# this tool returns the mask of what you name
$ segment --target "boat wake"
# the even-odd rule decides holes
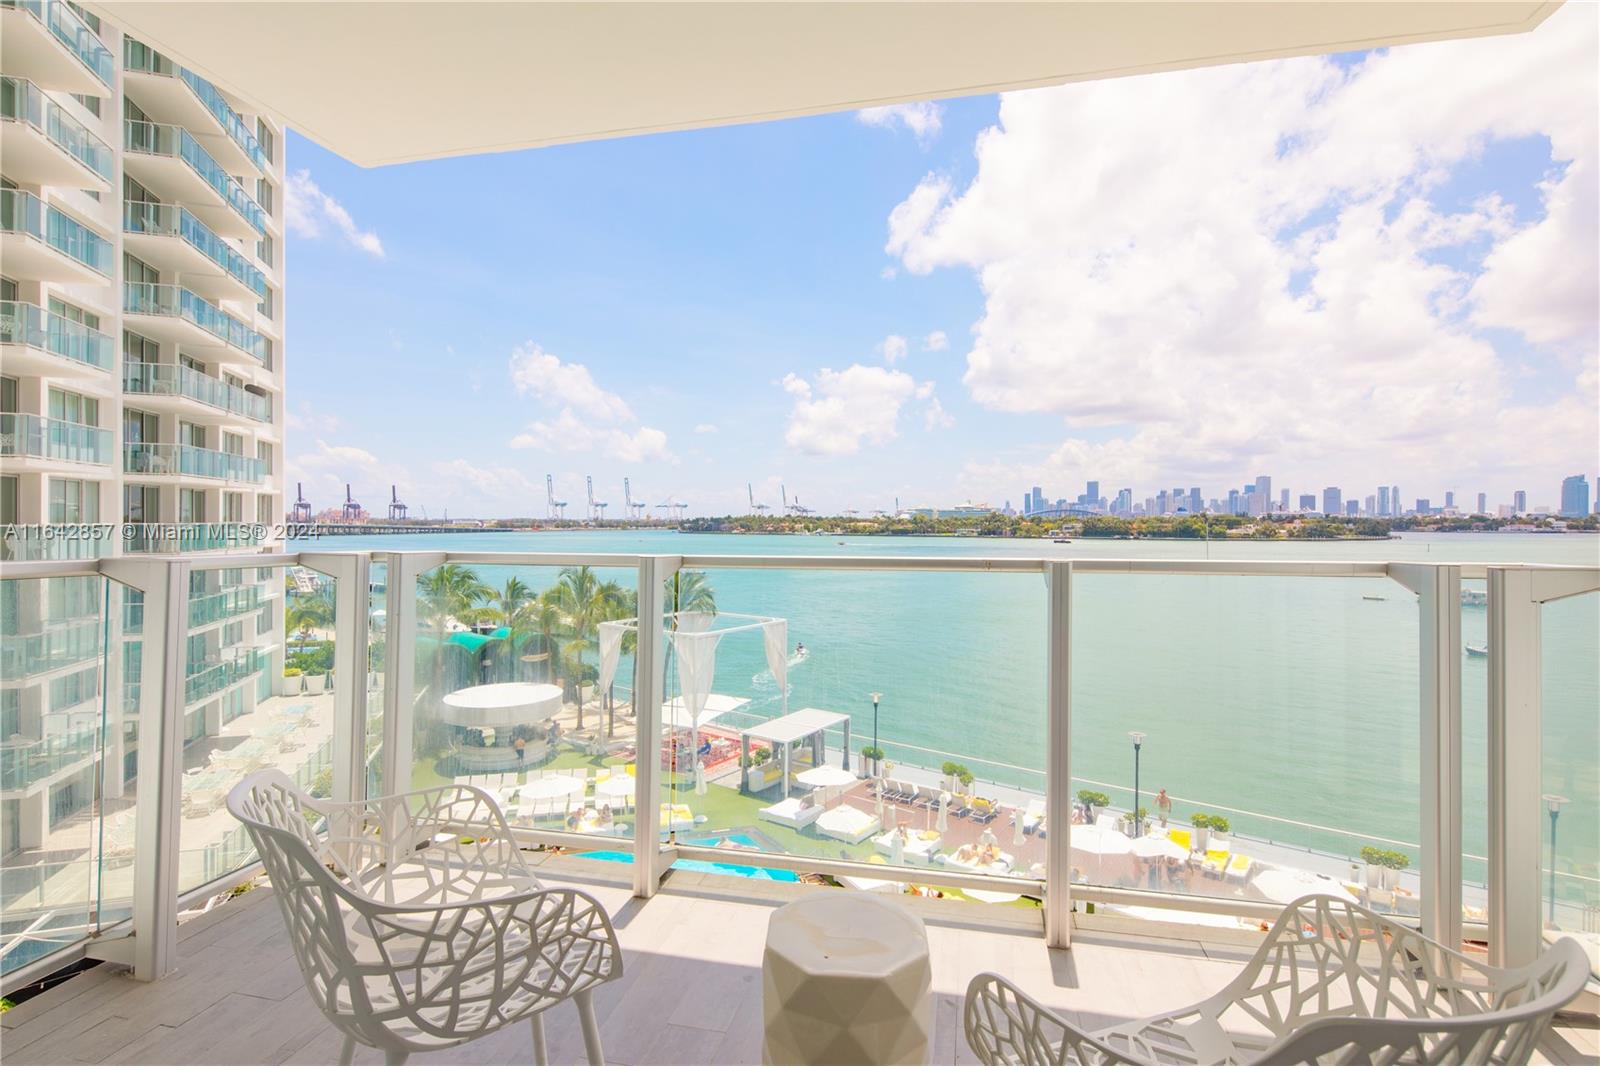
[[[776,680],[771,670],[767,669],[752,676],[752,685],[759,689],[764,688],[776,688]],[[787,669],[791,671],[808,660],[810,653],[809,649],[801,649],[790,654],[787,660]]]

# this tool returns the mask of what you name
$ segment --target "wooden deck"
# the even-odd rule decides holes
[[[99,966],[0,1016],[0,1042],[8,1066],[38,1063],[332,1063],[341,1043],[304,991],[277,908],[263,887],[182,926],[179,973],[162,982],[141,985],[111,966]],[[633,900],[623,880],[627,867],[567,858],[547,861],[541,873],[552,883],[577,883],[600,898],[613,914],[624,951],[625,975],[597,992],[596,1000],[608,1061],[621,1064],[752,1064],[761,1061],[760,960],[770,911],[804,892],[841,890],[677,872],[652,901]],[[928,922],[936,1000],[935,1063],[974,1062],[959,1029],[962,995],[971,976],[986,969],[1006,973],[1037,997],[1090,1027],[1190,1003],[1224,984],[1250,951],[1248,944],[1220,945],[1195,939],[1166,939],[1098,929],[1080,930],[1069,953],[1044,948],[1036,911],[905,898]],[[522,1025],[450,1051],[412,1057],[413,1063],[527,1063],[531,1055],[528,1029]],[[1595,1029],[1563,1024],[1545,1040],[1542,1061],[1566,1066],[1600,1061],[1600,1036]],[[553,1010],[546,1023],[552,1062],[582,1061],[581,1037],[570,1006]],[[361,1048],[357,1062],[382,1062],[381,1056]]]

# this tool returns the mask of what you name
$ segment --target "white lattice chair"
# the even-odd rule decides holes
[[[1508,971],[1483,965],[1373,911],[1330,896],[1312,894],[1288,906],[1248,965],[1225,989],[1193,1006],[1086,1034],[996,974],[979,974],[969,985],[964,1006],[967,1041],[984,1066],[1244,1066],[1248,1064],[1343,1066],[1525,1064],[1556,1011],[1576,996],[1588,977],[1587,961],[1577,942],[1563,938],[1528,967]]]
[[[274,887],[307,988],[323,1013],[346,1036],[340,1063],[349,1064],[357,1043],[381,1049],[392,1066],[412,1053],[459,1045],[524,1019],[531,1021],[535,1062],[546,1063],[542,1012],[569,998],[576,1004],[591,1066],[604,1064],[591,996],[594,986],[621,976],[621,954],[609,918],[596,899],[578,890],[544,887],[528,868],[494,800],[481,790],[455,785],[343,805],[310,798],[280,772],[268,770],[246,777],[228,794],[227,807],[247,828]]]

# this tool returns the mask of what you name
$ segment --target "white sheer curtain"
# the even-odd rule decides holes
[[[783,713],[787,713],[788,694],[786,681],[787,661],[787,623],[785,619],[773,619],[762,624],[762,629],[766,658],[771,672],[782,696],[782,705]]]
[[[674,626],[668,635],[677,653],[677,668],[681,699],[690,725],[691,739],[691,771],[698,770],[699,720],[714,682],[716,651],[723,633],[710,630],[716,616],[706,612],[681,612],[674,616]]]
[[[599,655],[600,659],[597,691],[603,693],[608,690],[612,682],[619,663],[621,643],[627,630],[635,625],[634,621],[606,621],[599,624],[598,631]]]

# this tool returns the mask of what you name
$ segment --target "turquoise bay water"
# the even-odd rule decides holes
[[[1414,596],[1388,580],[1083,575],[1073,581],[1073,776],[1129,806],[1135,777],[1131,730],[1145,733],[1139,760],[1141,803],[1164,787],[1180,819],[1197,809],[1226,813],[1237,833],[1347,855],[1384,840],[1418,859],[1418,624]],[[1041,790],[1045,760],[1045,588],[1037,575],[712,570],[719,610],[787,618],[790,644],[804,642],[811,654],[791,670],[787,695],[771,681],[758,633],[729,634],[719,645],[714,692],[750,699],[748,714],[771,718],[787,708],[818,707],[851,714],[856,748],[872,740],[872,691],[882,692],[878,729],[890,759],[936,767],[947,758],[963,762],[980,778]],[[1383,542],[1290,544],[1082,541],[1067,545],[968,538],[736,536],[636,530],[324,538],[319,549],[661,553],[702,555],[967,556],[1382,561],[1600,563],[1600,537],[1554,535],[1411,535]],[[1548,605],[1544,610],[1544,791],[1572,798],[1561,817],[1557,865],[1561,898],[1600,900],[1595,879],[1600,855],[1600,595]],[[1463,655],[1466,852],[1484,855],[1486,661]],[[1486,640],[1485,610],[1462,608],[1464,644]],[[520,572],[536,590],[554,580],[553,569]],[[498,585],[512,570],[481,565],[483,579]],[[1467,878],[1482,881],[1482,863],[1468,859]],[[631,585],[631,570],[606,573]]]

